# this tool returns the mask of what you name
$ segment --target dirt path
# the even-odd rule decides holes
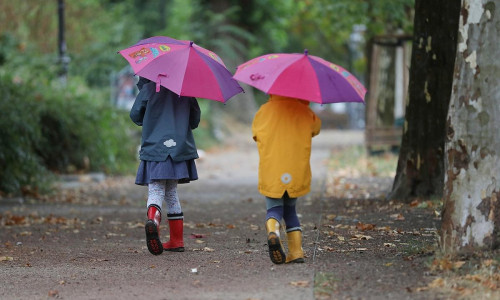
[[[314,176],[311,194],[299,200],[298,209],[304,232],[304,249],[307,256],[305,264],[273,265],[268,257],[264,224],[265,210],[264,198],[256,191],[258,159],[255,145],[247,133],[232,138],[226,147],[208,152],[197,162],[200,180],[178,188],[185,217],[185,235],[186,253],[165,253],[159,256],[150,255],[145,245],[144,227],[146,188],[134,186],[132,177],[107,179],[99,183],[83,183],[81,188],[64,190],[60,195],[46,199],[44,203],[1,198],[0,263],[0,299],[50,298],[75,299],[280,299],[439,299],[415,290],[433,279],[425,274],[425,248],[434,242],[435,219],[429,211],[414,209],[401,205],[390,205],[379,199],[342,199],[325,193],[325,181],[331,149],[342,145],[361,144],[363,140],[362,132],[324,131],[314,140],[311,161]],[[382,179],[379,190],[389,189],[390,181]],[[360,188],[371,183],[368,179],[354,184]]]

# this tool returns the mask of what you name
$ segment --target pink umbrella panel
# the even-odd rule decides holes
[[[235,79],[248,84],[268,94],[273,94],[302,99],[318,103],[357,102],[364,103],[364,97],[366,93],[366,89],[353,75],[343,68],[316,56],[308,55],[307,51],[303,54],[293,53],[295,54],[281,53],[269,54],[257,57],[239,66],[234,76]]]
[[[188,41],[182,41],[167,37],[153,37],[138,42],[134,45],[119,52],[130,64],[136,75],[146,78],[157,83],[157,91],[160,85],[164,86],[178,95],[211,99],[221,102],[225,102],[233,96],[243,91],[219,57],[215,53]]]

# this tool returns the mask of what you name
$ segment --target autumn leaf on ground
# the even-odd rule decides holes
[[[328,214],[326,217],[327,220],[331,221],[335,219],[336,217],[336,215],[334,214]]]
[[[375,229],[376,225],[374,224],[366,224],[359,222],[358,222],[356,226],[357,229],[362,231],[373,230]]]
[[[291,284],[290,285],[297,287],[308,287],[309,285],[309,281],[293,281],[289,283]]]
[[[194,233],[191,233],[190,238],[194,239],[205,238],[206,236],[206,235]]]
[[[59,293],[57,290],[51,290],[48,292],[48,296],[51,297],[58,297]]]
[[[2,256],[1,258],[0,256],[0,261],[13,261],[13,257],[7,256]]]
[[[443,259],[436,259],[432,262],[432,266],[431,268],[435,270],[435,269],[442,270],[450,270],[453,268],[454,264],[450,260],[446,258],[441,258]]]
[[[391,217],[390,218],[393,220],[398,220],[402,221],[405,220],[404,216],[401,214],[393,214],[389,216]]]
[[[11,216],[7,216],[5,220],[5,224],[6,226],[17,225],[21,225],[26,223],[26,217],[24,216],[19,216],[13,215]]]
[[[432,288],[441,287],[445,286],[444,285],[444,279],[442,278],[437,278],[427,285]]]
[[[352,241],[352,239],[363,240],[368,240],[373,238],[370,236],[360,234],[356,234],[352,236],[351,239]]]
[[[410,203],[410,207],[415,207],[419,205],[420,203],[420,201],[418,200],[414,200]]]

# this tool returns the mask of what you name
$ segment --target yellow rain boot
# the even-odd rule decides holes
[[[269,253],[271,261],[276,264],[283,264],[285,261],[285,255],[282,244],[280,238],[280,222],[273,218],[269,218],[266,222],[266,228],[268,236],[268,241]]]
[[[304,254],[302,246],[302,232],[299,230],[293,230],[295,231],[287,232],[288,248],[288,254],[286,257],[286,263],[304,263]]]

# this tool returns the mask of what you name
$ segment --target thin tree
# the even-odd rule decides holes
[[[492,249],[500,247],[500,75],[500,62],[498,58],[500,54],[499,40],[500,36],[500,0],[463,0],[462,5],[459,31],[460,36],[457,53],[452,94],[447,121],[446,170],[443,217],[441,235],[441,247],[446,252],[463,252],[479,248]]]
[[[397,170],[392,190],[388,197],[390,199],[408,200],[414,197],[428,197],[432,195],[442,196],[444,177],[444,159],[445,125],[453,78],[453,71],[457,41],[460,1],[432,1],[416,0],[415,5],[414,31],[409,86],[409,99],[406,109],[405,120]]]

